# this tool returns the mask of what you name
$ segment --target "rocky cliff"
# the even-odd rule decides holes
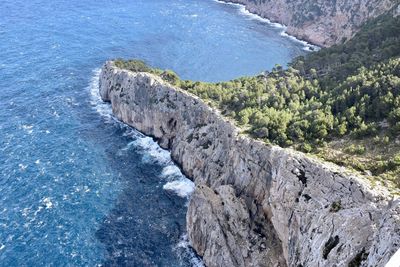
[[[397,0],[222,0],[228,2],[243,4],[250,12],[279,23],[286,25],[288,33],[302,39],[321,46],[330,46],[336,43],[340,43],[344,38],[348,39],[353,36],[368,19],[373,18],[389,10],[400,2]]]
[[[234,125],[196,97],[166,83],[150,73],[136,73],[116,68],[112,62],[106,62],[100,76],[100,93],[103,100],[111,102],[113,112],[119,119],[145,133],[158,139],[161,146],[170,149],[173,159],[179,164],[186,175],[194,180],[197,185],[189,204],[187,216],[187,229],[191,245],[209,266],[383,266],[400,245],[400,201],[389,199],[389,194],[382,189],[373,189],[359,177],[346,173],[337,167],[311,158],[301,153],[265,144],[242,135]]]

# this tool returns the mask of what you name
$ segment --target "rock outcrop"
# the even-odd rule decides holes
[[[231,0],[222,0],[225,2],[237,3],[245,5],[247,10],[262,17],[267,18],[274,22],[278,22],[287,26],[287,33],[302,39],[321,46],[330,46],[341,42],[343,38],[350,39],[368,19],[376,17],[393,8],[400,1],[396,0],[333,0],[329,1],[325,0]]]
[[[162,147],[170,149],[172,157],[182,168],[185,174],[194,180],[196,187],[189,204],[187,216],[187,228],[190,242],[207,266],[345,266],[383,266],[400,245],[400,201],[389,199],[389,194],[383,189],[373,189],[362,179],[328,163],[324,163],[295,151],[265,144],[245,136],[229,121],[198,98],[163,81],[150,73],[135,73],[115,67],[112,62],[106,62],[100,76],[100,93],[103,100],[111,102],[113,112],[120,120],[157,139]]]

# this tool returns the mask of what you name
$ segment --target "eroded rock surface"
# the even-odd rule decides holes
[[[288,26],[287,32],[301,39],[306,40],[321,46],[330,46],[341,42],[343,38],[350,39],[368,19],[376,17],[389,10],[400,2],[396,0],[336,0],[332,1],[322,0],[222,0],[228,2],[243,4],[250,12],[271,20]]]
[[[166,83],[156,76],[146,73],[135,73],[117,68],[110,62],[106,62],[100,76],[100,93],[103,99],[111,102],[114,114],[121,120],[146,134],[157,138],[162,147],[170,149],[173,159],[180,165],[187,176],[193,179],[197,186],[189,205],[187,216],[187,227],[190,243],[208,266],[345,266],[351,263],[363,266],[383,266],[400,245],[400,202],[389,200],[389,195],[384,189],[373,189],[363,180],[333,165],[310,158],[301,153],[265,144],[242,135],[234,125],[196,97]]]

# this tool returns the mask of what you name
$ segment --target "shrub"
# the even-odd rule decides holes
[[[120,68],[129,70],[135,72],[152,72],[152,69],[146,65],[146,64],[144,61],[135,59],[131,60],[127,60],[117,59],[118,60],[114,60],[114,64],[118,67]]]
[[[345,148],[345,152],[349,153],[350,154],[354,154],[363,155],[365,152],[365,147],[362,145],[357,145],[351,144],[349,147]]]

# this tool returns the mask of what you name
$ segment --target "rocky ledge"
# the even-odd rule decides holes
[[[200,99],[163,81],[158,77],[148,73],[136,73],[117,68],[111,61],[103,66],[100,76],[100,93],[103,100],[111,102],[113,112],[119,119],[144,133],[157,139],[161,147],[171,150],[172,157],[181,167],[185,174],[195,181],[196,188],[190,200],[187,215],[187,229],[191,245],[209,266],[383,266],[400,245],[400,200],[393,200],[384,189],[373,189],[364,180],[333,165],[319,161],[301,153],[259,142],[241,134],[239,129]]]
[[[286,25],[288,33],[300,39],[309,41],[320,46],[329,46],[339,43],[345,39],[350,39],[368,19],[374,18],[393,8],[396,4],[400,4],[398,0],[338,0],[331,1],[321,0],[226,0],[222,0],[222,2],[245,4],[246,9],[250,12],[279,23]]]

